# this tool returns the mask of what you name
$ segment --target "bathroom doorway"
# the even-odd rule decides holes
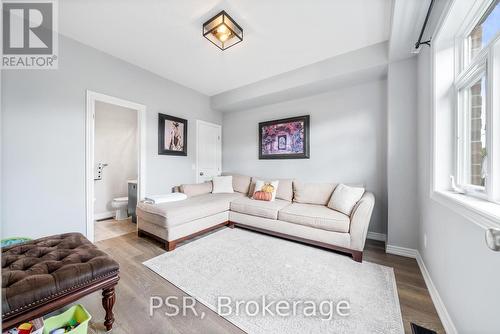
[[[136,231],[135,216],[135,206],[138,201],[144,198],[145,150],[145,106],[106,95],[88,91],[87,96],[86,166],[87,238],[96,242]]]

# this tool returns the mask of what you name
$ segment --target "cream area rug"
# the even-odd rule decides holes
[[[146,266],[182,290],[248,333],[386,333],[404,333],[393,268],[367,262],[357,263],[349,257],[325,250],[237,228],[233,229],[226,228],[189,243],[169,252],[144,262]],[[283,309],[278,313],[278,302]]]

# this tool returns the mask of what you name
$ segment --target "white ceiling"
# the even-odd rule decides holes
[[[341,54],[388,40],[391,20],[391,0],[167,0],[65,0],[59,2],[59,25],[61,33],[86,44],[210,96],[286,72]],[[201,33],[203,23],[223,8],[245,29],[243,42],[225,51],[221,51],[204,38]]]

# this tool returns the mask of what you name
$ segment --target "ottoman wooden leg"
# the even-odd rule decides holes
[[[104,289],[103,288],[102,296],[103,296],[102,300],[102,304],[106,312],[104,324],[105,326],[107,331],[110,331],[114,322],[114,315],[112,310],[115,302],[116,297],[115,294],[115,286]]]

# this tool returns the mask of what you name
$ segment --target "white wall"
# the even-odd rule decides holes
[[[95,131],[94,154],[95,166],[99,163],[109,164],[104,169],[102,173],[102,180],[94,180],[94,194],[95,198],[94,213],[98,215],[102,215],[113,211],[111,204],[113,198],[128,196],[128,187],[127,180],[133,180],[137,179],[138,164],[138,144],[137,139],[138,129],[137,125],[138,111],[98,101],[95,104]]]
[[[417,162],[417,61],[415,57],[389,64],[388,75],[388,102],[387,117],[388,123],[387,156],[388,226],[387,245],[416,249],[418,241],[417,233],[418,229]]]
[[[85,105],[87,89],[146,105],[146,194],[168,193],[175,184],[195,182],[195,173],[191,166],[195,163],[195,119],[221,124],[222,115],[210,109],[208,97],[75,41],[61,36],[59,40],[59,70],[9,70],[2,73],[2,201],[1,225],[4,236],[18,235],[35,237],[72,231],[85,233]],[[188,119],[188,157],[159,156],[157,145],[158,113],[164,113]]]
[[[228,111],[243,110],[305,97],[330,91],[336,89],[381,79],[386,77],[388,60],[388,42],[382,42],[336,56],[274,76],[212,96],[211,101],[212,107],[217,110]]]
[[[500,254],[487,249],[484,239],[484,229],[460,215],[430,198],[431,121],[431,56],[428,48],[423,48],[418,58],[418,150],[419,170],[420,223],[419,244],[418,248],[428,270],[432,280],[438,291],[456,328],[459,333],[478,333],[491,334],[499,332],[498,305],[500,298],[499,282],[500,274]],[[427,235],[427,248],[424,243],[423,236]]]
[[[373,232],[386,233],[386,209],[387,203],[386,180],[386,80],[371,82],[301,99],[284,102],[239,112],[225,113],[223,120],[223,171],[236,172],[254,176],[295,178],[307,181],[326,182],[364,183],[369,191],[374,191],[376,198],[376,204],[370,228]],[[258,160],[258,122],[302,115],[311,115],[310,136],[310,159],[290,160]]]

